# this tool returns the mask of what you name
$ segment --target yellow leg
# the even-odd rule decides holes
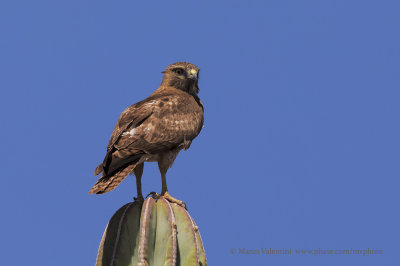
[[[186,204],[184,202],[172,197],[168,192],[166,180],[166,173],[169,167],[168,162],[167,164],[166,160],[160,160],[158,163],[158,164],[162,179],[162,188],[161,195],[158,194],[153,192],[152,194],[151,192],[153,198],[158,199],[161,197],[163,197],[167,200],[172,203],[175,203],[185,208],[186,208]]]

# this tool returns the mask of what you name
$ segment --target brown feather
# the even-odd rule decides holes
[[[130,165],[117,173],[110,177],[103,177],[99,179],[89,192],[89,194],[103,194],[110,191],[114,190],[116,186],[117,186],[124,180],[127,175],[133,171],[136,166],[136,164],[132,165]]]
[[[102,172],[103,172],[103,164],[101,164],[103,163],[99,164],[96,168],[94,172],[95,177],[96,176]]]

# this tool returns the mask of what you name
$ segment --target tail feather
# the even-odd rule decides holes
[[[133,171],[137,164],[131,164],[111,176],[105,176],[101,177],[91,189],[88,194],[103,194],[110,191],[114,190],[125,178],[127,175]],[[99,168],[100,164],[96,169]]]
[[[96,176],[102,172],[103,172],[104,168],[103,167],[103,163],[102,163],[100,164],[96,167],[96,168],[94,172],[95,177]]]

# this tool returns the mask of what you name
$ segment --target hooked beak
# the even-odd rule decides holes
[[[198,75],[198,72],[194,69],[190,69],[189,73],[189,75],[190,73],[189,78],[196,80]]]

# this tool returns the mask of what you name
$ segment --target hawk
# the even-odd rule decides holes
[[[89,194],[103,194],[116,188],[125,178],[128,174],[133,173],[136,177],[137,199],[142,201],[141,179],[145,162],[157,162],[162,179],[162,186],[161,195],[154,193],[156,197],[162,196],[171,202],[184,206],[183,202],[172,197],[168,192],[166,180],[166,172],[172,165],[180,150],[189,148],[193,140],[200,132],[203,126],[203,106],[198,96],[199,90],[198,84],[199,68],[192,64],[184,62],[178,62],[168,66],[162,73],[164,74],[160,87],[147,98],[125,109],[120,116],[110,138],[104,160],[95,170],[95,175],[102,175],[91,189]]]

